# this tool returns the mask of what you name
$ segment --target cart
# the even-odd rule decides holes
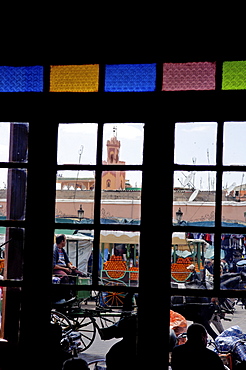
[[[80,350],[81,352],[87,350],[92,344],[95,338],[97,330],[100,334],[101,329],[114,325],[122,318],[135,314],[135,311],[125,311],[121,309],[103,307],[98,305],[96,301],[92,304],[88,302],[88,298],[86,298],[88,304],[84,304],[84,299],[81,303],[81,299],[76,296],[69,300],[53,304],[53,308],[51,311],[51,323],[58,324],[62,327],[62,332],[65,333],[72,330],[80,333],[80,339],[81,343]]]
[[[178,233],[173,233],[172,242],[172,254],[171,277],[171,281],[182,283],[188,281],[191,275],[190,271],[186,269],[190,264],[194,264],[197,272],[201,272],[203,269],[205,258],[204,256],[206,248],[208,244],[205,240],[201,239],[186,239],[185,233],[180,232]]]

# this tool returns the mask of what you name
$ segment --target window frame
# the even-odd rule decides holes
[[[160,365],[160,359],[154,358],[153,353],[164,353],[162,357],[167,368],[168,357],[170,296],[180,294],[180,290],[170,287],[170,258],[172,231],[187,231],[184,226],[172,226],[173,178],[173,171],[180,167],[174,164],[174,128],[176,122],[188,122],[209,121],[218,122],[217,145],[217,164],[208,168],[217,171],[216,191],[216,204],[221,203],[222,173],[227,170],[234,171],[239,167],[222,165],[223,136],[223,121],[245,121],[244,103],[246,95],[246,91],[208,91],[133,93],[105,93],[100,90],[98,93],[42,93],[0,94],[2,104],[1,121],[29,122],[29,152],[26,220],[1,222],[2,226],[22,226],[26,229],[23,282],[4,281],[4,286],[22,286],[22,307],[20,333],[20,343],[28,358],[30,351],[30,339],[33,334],[33,326],[29,324],[36,321],[36,314],[32,307],[40,307],[40,297],[45,297],[42,301],[42,311],[39,317],[39,323],[44,328],[38,339],[35,340],[35,350],[46,338],[45,329],[48,329],[50,310],[50,300],[53,287],[50,280],[52,272],[52,250],[47,250],[43,268],[45,274],[37,275],[33,278],[33,262],[38,256],[38,250],[44,248],[43,234],[35,235],[35,230],[43,225],[42,218],[46,220],[46,245],[53,245],[53,239],[55,226],[55,192],[56,174],[58,166],[56,162],[57,152],[57,135],[59,122],[99,122],[97,163],[102,163],[102,134],[103,122],[143,122],[145,126],[143,171],[141,226],[116,225],[117,230],[140,231],[141,254],[139,288],[125,287],[126,291],[137,291],[139,295],[139,361],[154,367]],[[101,171],[106,170],[106,165],[96,165],[95,214],[95,222],[91,227],[97,230],[95,244],[99,246],[99,229],[114,229],[114,225],[106,226],[100,224]],[[153,190],[148,184],[153,175],[153,163],[157,177],[160,169],[165,168],[165,182],[158,195],[158,202],[154,208],[154,219],[150,219],[148,210],[153,209]],[[185,290],[184,295],[246,297],[246,291],[219,291],[217,275],[217,282],[213,290]],[[40,172],[45,173],[48,179],[45,190],[39,194],[40,204],[47,205],[42,207],[38,218],[32,217],[36,210],[36,194],[33,190],[40,178]],[[220,241],[219,234],[237,230],[221,226],[221,208],[216,206],[215,227],[210,230],[215,233],[215,241]],[[156,274],[155,279],[150,279],[149,256],[149,246],[159,246],[154,268]],[[190,170],[207,168],[203,166],[186,166]],[[215,260],[216,266],[220,262],[217,250]],[[189,231],[202,231],[203,228],[189,228]],[[40,157],[40,148],[44,144],[45,150]],[[246,171],[246,166],[240,166],[240,171]],[[15,106],[14,110],[9,111],[8,106]],[[93,279],[94,285],[97,278],[94,273]],[[153,229],[162,232],[153,234]],[[162,138],[167,139],[164,146]],[[163,246],[164,235],[166,250]],[[99,253],[97,247],[94,254]],[[149,338],[157,339],[150,342]],[[159,337],[164,339],[160,342]]]

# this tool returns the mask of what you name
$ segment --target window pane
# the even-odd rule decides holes
[[[245,235],[240,233],[236,234],[231,234],[227,233],[221,235],[221,254],[222,258],[221,263],[221,289],[234,289],[245,290],[244,274],[246,271],[245,257],[246,251],[245,249],[246,245],[246,240]]]
[[[142,174],[141,171],[103,171],[102,176],[102,185],[101,208],[101,223],[133,223],[140,224],[141,204],[141,188],[139,188],[135,185],[141,184],[141,178]]]
[[[216,63],[206,62],[198,62],[196,63],[165,63],[163,66],[163,83],[162,90],[167,91],[204,90],[215,90],[215,83]]]
[[[23,169],[0,169],[0,215],[3,219],[14,220],[25,220],[26,202],[26,188],[27,174],[27,170]]]
[[[172,236],[171,275],[171,283],[172,287],[185,288],[189,288],[194,287],[204,289],[209,289],[213,288],[213,269],[214,247],[214,234],[193,232],[186,233],[180,232],[174,232]]]
[[[224,127],[224,133],[223,164],[226,165],[245,165],[245,159],[246,153],[245,144],[246,126],[246,122],[225,122]]]
[[[75,296],[78,301],[82,303],[91,296],[91,291],[76,290],[72,290],[66,285],[91,285],[91,280],[90,275],[92,272],[92,261],[93,235],[93,231],[88,231],[86,232],[73,230],[59,229],[60,230],[55,230],[53,264],[53,271],[52,284],[64,284],[64,287],[54,292],[52,299],[53,303],[69,299]],[[65,258],[61,258],[61,253],[58,252],[63,250],[62,255]]]
[[[25,236],[25,230],[20,228],[8,228],[0,227],[0,275],[2,275],[4,279],[14,279],[18,280],[22,279],[23,273],[23,255]]]
[[[97,124],[91,123],[76,123],[74,124],[59,124],[58,137],[58,164],[95,164],[96,160],[97,129]]]
[[[134,286],[138,286],[139,274],[140,236],[140,232],[110,231],[101,231],[100,236],[100,240],[101,256],[102,262],[100,266],[100,276],[104,285]],[[113,296],[105,293],[102,296],[102,300],[104,304],[110,306],[113,301]],[[119,297],[115,300],[114,305],[121,305],[119,301],[124,301],[125,294],[120,293]]]
[[[50,92],[98,92],[99,76],[99,64],[93,65],[63,65],[51,66],[50,75]]]
[[[175,128],[175,141],[174,162],[178,164],[197,165],[212,165],[216,164],[216,143],[217,127],[217,123],[213,122],[191,122],[189,123],[176,123]]]
[[[156,85],[156,64],[120,64],[118,65],[106,65],[105,78],[105,92],[134,92],[155,91]]]
[[[241,227],[245,226],[246,216],[245,210],[246,190],[246,173],[242,172],[223,172],[222,193],[222,225],[229,226]]]
[[[0,92],[43,92],[43,66],[28,66],[24,67],[24,66],[19,67],[7,66],[0,66]]]
[[[244,311],[236,306],[237,299],[233,299],[220,297],[216,298],[206,297],[184,296],[171,296],[171,308],[174,312],[184,316],[177,319],[180,321],[180,326],[176,327],[170,316],[170,326],[174,326],[174,330],[177,335],[184,332],[187,332],[187,327],[193,322],[199,322],[206,326],[207,334],[208,332],[209,339],[213,339],[220,350],[219,350],[221,358],[225,364],[229,365],[228,353],[224,353],[224,348],[225,342],[232,342],[232,329],[223,333],[221,338],[219,334],[235,325],[244,325],[245,313]],[[237,335],[242,331],[240,329],[236,331]],[[182,344],[180,338],[178,344]],[[238,340],[237,336],[235,342]],[[223,311],[223,317],[221,314]]]
[[[212,171],[196,171],[191,172],[183,171],[175,171],[174,174],[173,208],[173,222],[175,225],[194,226],[213,226],[215,218],[215,199],[216,173]]]
[[[143,158],[143,146],[144,124],[140,123],[116,123],[114,124],[105,124],[103,134],[103,164],[118,164],[122,165],[124,164],[137,165],[142,164]],[[139,186],[142,184],[138,184]]]
[[[81,222],[84,223],[92,223],[94,218],[94,194],[95,180],[94,171],[59,171],[57,175],[56,192],[56,218],[65,219],[64,222],[68,222],[68,219],[75,223]],[[82,214],[78,213],[81,207],[84,212]]]
[[[28,123],[8,122],[0,122],[0,162],[19,162],[26,163],[28,159],[28,129],[29,131]]]
[[[246,61],[227,61],[223,63],[222,80],[222,90],[237,90],[246,89]]]

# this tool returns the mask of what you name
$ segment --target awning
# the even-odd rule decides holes
[[[140,232],[134,232],[114,231],[107,231],[103,230],[100,234],[100,242],[103,243],[110,243],[129,244],[139,244],[140,234]]]
[[[174,232],[172,235],[172,245],[188,245],[188,243],[186,237],[185,232]]]

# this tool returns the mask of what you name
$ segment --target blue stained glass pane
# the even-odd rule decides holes
[[[155,91],[156,85],[156,64],[122,64],[120,65],[106,65],[105,76],[105,92],[140,92]]]
[[[0,92],[43,92],[43,67],[41,66],[16,67],[8,66],[0,66]]]

